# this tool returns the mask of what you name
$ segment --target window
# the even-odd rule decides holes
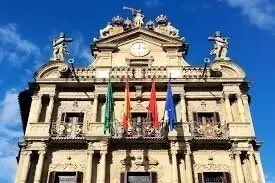
[[[71,123],[75,124],[79,123],[83,123],[84,115],[84,113],[80,113],[66,112],[67,113],[62,113],[61,118],[61,122],[67,123]]]
[[[83,183],[83,173],[81,172],[51,172],[50,174],[50,178],[49,183]]]
[[[231,183],[231,177],[229,173],[227,172],[202,172],[204,173],[199,173],[198,176],[198,180],[199,178],[198,182],[201,183]]]
[[[121,179],[120,183],[157,183],[157,174],[154,172],[127,172],[125,173],[121,173]]]
[[[193,115],[194,124],[193,132],[195,136],[214,137],[221,136],[223,133],[221,127],[219,113],[217,112],[197,112],[199,113],[194,112]]]
[[[212,125],[220,123],[220,119],[219,114],[218,112],[194,112],[193,114],[193,118],[194,122],[197,122],[204,125],[207,124],[212,124]]]

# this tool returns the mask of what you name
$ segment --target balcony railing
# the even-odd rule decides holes
[[[157,129],[154,128],[152,122],[145,121],[143,122],[133,122],[131,127],[126,131],[123,128],[122,122],[116,120],[112,123],[111,132],[112,137],[121,138],[134,138],[153,137],[165,137],[167,134],[167,128],[165,124],[166,123],[160,122],[159,128]]]
[[[194,122],[192,123],[191,124],[191,132],[194,137],[212,138],[227,138],[228,136],[229,129],[227,124],[210,124],[212,123],[203,124],[198,122]]]
[[[75,123],[63,122],[61,123],[52,123],[51,133],[51,137],[61,138],[70,139],[76,139],[80,137],[83,137],[83,124]]]

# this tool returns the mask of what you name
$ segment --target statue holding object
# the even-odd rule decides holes
[[[123,7],[123,9],[125,9],[130,10],[133,16],[134,16],[133,21],[134,27],[142,27],[144,25],[144,21],[142,20],[146,17],[142,14],[142,10],[140,9],[137,10],[137,9],[127,7]]]
[[[66,43],[71,42],[72,42],[72,38],[66,38],[66,37],[65,33],[61,32],[59,38],[57,40],[53,40],[53,45],[52,43],[53,49],[53,58],[50,60],[59,61],[64,61],[64,58],[66,54],[69,54]]]
[[[230,59],[228,56],[227,58],[228,48],[229,43],[228,42],[229,38],[227,37],[222,37],[222,33],[220,31],[216,31],[215,36],[216,37],[208,37],[208,40],[214,42],[214,49],[210,51],[210,55],[215,55],[215,60],[230,60]]]

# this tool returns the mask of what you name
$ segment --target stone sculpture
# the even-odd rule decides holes
[[[215,60],[229,60],[229,57],[227,57],[228,49],[228,44],[229,46],[228,40],[230,39],[226,37],[222,37],[222,33],[220,31],[216,31],[215,36],[216,37],[208,37],[208,40],[214,42],[214,49],[210,51],[210,55],[215,55]]]
[[[53,56],[52,60],[57,61],[64,61],[64,58],[66,54],[69,54],[66,43],[71,42],[72,42],[72,38],[66,38],[66,37],[65,33],[61,32],[63,33],[60,33],[60,37],[56,40],[53,41]]]

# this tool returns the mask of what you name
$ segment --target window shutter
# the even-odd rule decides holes
[[[214,113],[215,117],[217,123],[220,123],[220,117],[218,112],[216,112]]]
[[[203,182],[203,177],[202,173],[198,173],[198,183],[203,183],[204,181]]]
[[[157,173],[156,172],[152,172],[150,173],[151,179],[151,183],[157,183]]]
[[[127,183],[127,180],[125,180],[126,178],[125,174],[126,175],[123,171],[120,175],[120,183]]]
[[[229,172],[224,172],[224,177],[226,181],[224,182],[228,183],[231,183],[231,176]]]
[[[77,175],[77,183],[83,183],[83,172],[77,172],[76,177]]]
[[[79,121],[77,122],[82,123],[83,123],[84,119],[84,113],[80,113],[79,117]]]
[[[194,122],[198,122],[198,117],[196,112],[193,112],[193,120]]]
[[[61,116],[61,122],[65,122],[65,113],[62,113]]]
[[[55,183],[55,176],[56,172],[50,172],[49,178],[49,182],[47,183]]]

